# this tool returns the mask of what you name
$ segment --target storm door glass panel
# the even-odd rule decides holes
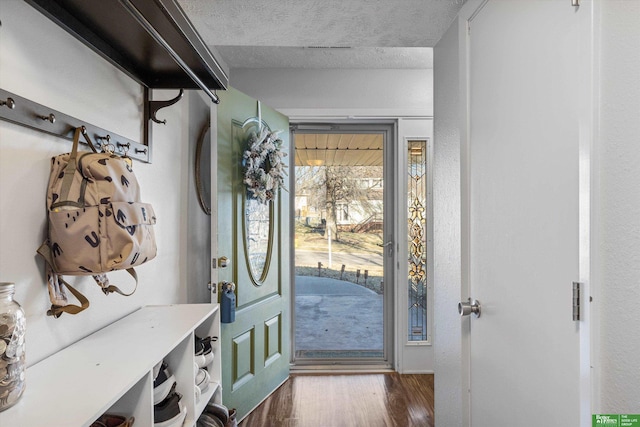
[[[295,295],[295,361],[296,365],[388,364],[388,356],[385,345],[385,293],[384,266],[387,249],[385,245],[385,208],[384,146],[387,132],[337,132],[317,133],[306,131],[295,134]]]
[[[408,312],[408,341],[427,341],[427,217],[428,202],[427,181],[427,140],[408,140],[408,232],[409,236],[408,259],[408,299],[409,303]]]

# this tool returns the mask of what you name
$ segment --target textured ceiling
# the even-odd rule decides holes
[[[231,68],[431,68],[431,49],[446,30],[465,0],[214,0],[177,0],[205,42],[216,49]],[[322,47],[325,49],[307,49],[310,47]]]
[[[336,68],[391,69],[431,69],[433,62],[433,49],[416,47],[402,48],[376,47],[328,48],[288,47],[256,46],[218,46],[217,50],[230,68],[311,68],[315,69]]]

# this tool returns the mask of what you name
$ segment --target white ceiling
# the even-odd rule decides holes
[[[433,47],[453,20],[465,0],[177,0],[205,42],[217,51],[230,68],[431,68]]]

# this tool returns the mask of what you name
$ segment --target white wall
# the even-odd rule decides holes
[[[200,298],[186,286],[188,268],[202,268],[197,264],[186,264],[194,255],[188,251],[188,229],[198,219],[188,193],[191,178],[190,153],[196,125],[188,123],[189,114],[204,107],[185,100],[159,113],[169,124],[154,126],[153,164],[134,163],[134,169],[141,184],[143,200],[153,204],[159,221],[155,229],[158,248],[157,258],[137,268],[140,280],[137,292],[129,298],[114,294],[106,297],[90,278],[69,278],[91,301],[91,307],[77,316],[65,315],[58,319],[46,316],[49,302],[44,276],[44,265],[34,252],[45,238],[45,192],[48,180],[50,157],[71,150],[71,143],[65,140],[0,121],[0,280],[16,282],[16,298],[23,306],[27,315],[27,361],[30,365],[146,304],[182,303]],[[142,133],[142,88],[133,81],[24,2],[19,0],[3,0],[0,15],[2,23],[0,30],[0,87],[16,94],[140,142]],[[132,283],[124,272],[110,274],[112,282],[128,290]],[[158,100],[175,96],[175,91],[158,91],[154,95]]]
[[[397,143],[402,143],[405,137],[420,137],[433,138],[433,69],[412,70],[312,69],[232,69],[230,80],[233,87],[264,102],[291,118],[294,123],[317,118],[324,121],[358,119],[378,119],[398,121]],[[397,350],[396,370],[407,373],[433,372],[433,347],[438,344],[426,346],[406,345],[406,303],[402,302],[407,292],[407,280],[397,280],[397,295],[396,332]],[[399,241],[400,247],[407,247],[406,242]]]
[[[433,115],[432,88],[433,74],[431,69],[418,70],[412,69],[399,70],[379,69],[373,70],[349,69],[232,69],[230,79],[231,85],[250,96],[261,100],[290,117],[317,115],[320,110],[322,116],[387,116],[404,117]]]
[[[640,311],[637,306],[640,301],[640,2],[621,0],[600,1],[601,12],[600,67],[600,126],[599,145],[601,168],[600,211],[601,215],[600,232],[601,269],[602,275],[600,282],[601,308],[600,354],[601,364],[601,413],[640,413],[640,334],[637,329],[640,324]]]

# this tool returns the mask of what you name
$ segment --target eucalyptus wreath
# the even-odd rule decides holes
[[[278,137],[279,131],[272,131],[266,127],[262,127],[258,133],[252,131],[249,135],[247,142],[248,149],[244,151],[243,158],[243,163],[245,168],[244,179],[243,181],[247,188],[248,196],[252,197],[265,204],[272,200],[274,200],[277,192],[280,188],[286,189],[284,185],[284,180],[287,175],[286,169],[287,167],[283,160],[288,154],[282,151],[283,141]]]

